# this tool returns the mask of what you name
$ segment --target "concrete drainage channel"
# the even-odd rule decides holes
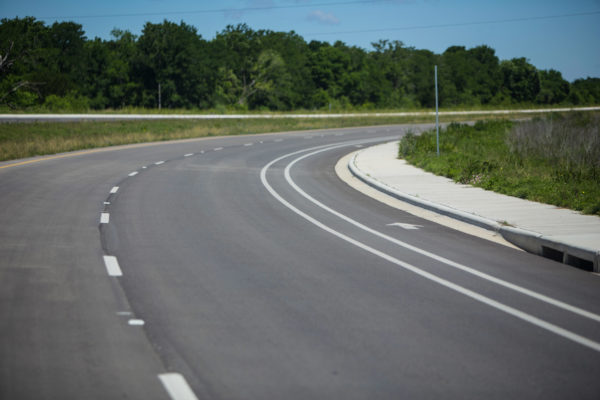
[[[511,226],[501,224],[496,221],[419,198],[400,191],[380,181],[373,178],[359,169],[355,163],[357,155],[361,152],[357,152],[349,159],[348,166],[351,173],[357,178],[368,185],[390,196],[413,205],[480,227],[498,233],[507,241],[528,252],[559,262],[591,272],[600,273],[600,251],[592,249],[559,242],[549,239],[538,233]]]
[[[539,234],[519,229],[507,227],[501,227],[498,231],[506,240],[516,245],[526,251],[562,263],[591,272],[600,273],[600,253],[592,249],[582,248],[550,240]]]

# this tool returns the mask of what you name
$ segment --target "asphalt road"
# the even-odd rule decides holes
[[[125,147],[0,164],[0,399],[196,399],[363,399],[600,398],[600,277],[595,275],[446,228],[383,205],[354,190],[338,179],[333,169],[337,160],[358,146],[399,137],[410,127],[396,126],[219,138]],[[393,223],[413,224],[417,229],[405,229]]]

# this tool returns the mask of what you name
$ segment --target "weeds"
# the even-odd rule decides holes
[[[507,136],[507,144],[511,152],[517,157],[523,159],[537,160],[555,165],[554,172],[558,180],[585,179],[600,179],[600,114],[575,114],[563,117],[559,115],[545,119],[537,119],[516,125]]]
[[[430,122],[431,116],[418,116],[404,117],[373,115],[374,116],[344,117],[323,119],[315,118],[275,118],[241,119],[187,120],[103,121],[27,123],[0,123],[0,161],[91,148],[152,141],[172,140],[203,137],[277,132],[299,130],[336,128],[391,124]],[[473,115],[451,117],[457,120],[473,119]],[[139,111],[134,108],[122,111]]]
[[[409,135],[400,142],[399,156],[414,164],[431,172],[465,183],[517,197],[546,203],[581,211],[588,214],[600,215],[600,113],[588,114],[553,115],[547,118],[518,123],[503,121],[478,122],[473,126],[452,124],[440,133],[440,158],[435,155],[435,130],[419,136]]]

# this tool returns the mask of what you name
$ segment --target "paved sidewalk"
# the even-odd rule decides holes
[[[431,174],[397,159],[397,141],[367,148],[356,153],[349,163],[350,171],[361,180],[383,192],[410,203],[500,233],[505,239],[527,251],[578,267],[600,272],[600,218],[595,216],[586,216],[573,211],[504,195],[466,185],[456,183],[449,179]]]

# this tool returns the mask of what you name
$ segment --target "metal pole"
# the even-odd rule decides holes
[[[160,111],[161,107],[161,85],[159,81],[158,86],[158,108]]]
[[[437,84],[437,64],[435,67],[435,139],[437,150],[437,154],[439,158],[440,155],[440,118],[438,108]]]
[[[438,100],[438,91],[437,70],[437,66],[436,64],[434,69],[435,79],[435,94],[436,116],[436,138],[437,156],[439,157],[440,152],[439,151],[439,121]]]

